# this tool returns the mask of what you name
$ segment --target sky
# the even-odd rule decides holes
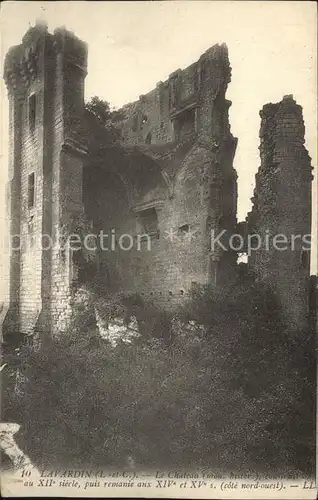
[[[312,159],[312,166],[317,167],[317,17],[315,3],[303,1],[262,2],[200,1],[132,2],[31,2],[2,2],[1,15],[1,72],[5,54],[10,46],[19,44],[28,27],[34,25],[37,18],[46,19],[50,31],[63,25],[88,43],[88,74],[86,78],[85,99],[97,95],[117,107],[134,100],[154,88],[158,81],[163,81],[177,68],[184,68],[198,59],[201,54],[215,43],[227,43],[232,70],[232,81],[228,86],[227,98],[233,102],[230,112],[231,132],[239,139],[234,165],[238,173],[239,198],[238,203],[238,219],[243,221],[251,205],[250,199],[253,194],[254,176],[260,164],[258,147],[260,122],[259,111],[267,102],[278,102],[287,94],[293,94],[298,103],[302,105],[306,130],[306,146]],[[7,111],[6,88],[1,80],[2,124],[1,142],[0,199],[3,200],[3,187],[6,181],[7,163]],[[317,180],[316,176],[313,191],[314,228],[317,228]],[[3,206],[0,206],[0,235],[4,232]],[[312,268],[316,273],[317,254],[313,251]]]

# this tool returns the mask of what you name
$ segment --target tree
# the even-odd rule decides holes
[[[98,119],[102,125],[105,125],[107,121],[111,118],[111,115],[110,106],[108,102],[99,98],[98,96],[93,96],[85,105],[85,109],[95,115]]]
[[[110,104],[106,101],[102,99],[97,96],[93,96],[85,105],[85,109],[95,115],[95,116],[99,121],[102,125],[106,126],[108,122],[112,124],[112,123],[119,120],[123,117],[122,113],[119,111],[110,109]]]

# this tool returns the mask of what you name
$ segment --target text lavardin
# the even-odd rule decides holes
[[[70,478],[74,479],[79,478],[105,478],[109,477],[116,478],[122,477],[123,478],[132,478],[136,476],[134,472],[130,471],[120,471],[106,472],[102,470],[48,470],[44,469],[40,471],[40,476],[46,478]]]

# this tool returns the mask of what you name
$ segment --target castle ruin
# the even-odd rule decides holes
[[[11,48],[6,57],[4,77],[8,88],[10,121],[8,208],[11,239],[19,234],[21,242],[20,249],[10,251],[10,285],[6,327],[30,333],[38,324],[52,332],[64,331],[71,316],[73,285],[78,278],[79,266],[73,253],[57,246],[36,245],[48,234],[55,243],[61,236],[65,238],[80,227],[94,234],[114,234],[115,240],[126,234],[139,244],[126,251],[114,247],[111,251],[95,251],[95,262],[110,291],[122,290],[155,298],[163,307],[172,308],[184,300],[192,286],[197,283],[221,286],[236,281],[237,251],[211,247],[211,231],[224,233],[225,241],[238,232],[249,234],[256,232],[286,233],[289,240],[292,234],[306,235],[311,233],[311,172],[310,159],[304,145],[304,129],[301,107],[288,95],[281,103],[265,105],[261,113],[261,165],[257,174],[253,207],[244,223],[237,222],[237,173],[232,165],[238,140],[231,133],[229,122],[230,101],[225,98],[231,75],[227,46],[214,45],[188,68],[176,71],[149,93],[121,109],[122,118],[117,124],[121,139],[110,144],[106,129],[84,109],[84,82],[87,71],[87,45],[66,29],[58,28],[51,35],[44,24],[38,23],[26,33],[20,45]],[[258,280],[274,285],[287,314],[299,325],[307,325],[309,305],[310,251],[305,253],[298,242],[294,251],[254,251],[247,264]],[[148,241],[144,234],[151,239],[151,251],[147,250]]]

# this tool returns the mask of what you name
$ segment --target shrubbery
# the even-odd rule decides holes
[[[19,415],[23,424],[19,443],[36,464],[57,465],[66,464],[91,466],[115,464],[125,466],[126,457],[132,456],[137,465],[158,466],[199,465],[239,470],[248,468],[297,470],[312,471],[314,455],[314,360],[313,345],[308,337],[298,337],[282,327],[279,310],[271,294],[255,287],[242,284],[219,294],[207,287],[198,287],[184,310],[174,317],[161,319],[161,329],[169,328],[169,342],[155,335],[145,335],[130,345],[120,343],[114,348],[97,334],[93,316],[87,309],[79,312],[68,335],[52,340],[51,344],[34,351],[26,358],[24,366],[27,379],[19,408]],[[139,314],[139,321],[153,313],[141,301],[126,298],[126,306]]]

